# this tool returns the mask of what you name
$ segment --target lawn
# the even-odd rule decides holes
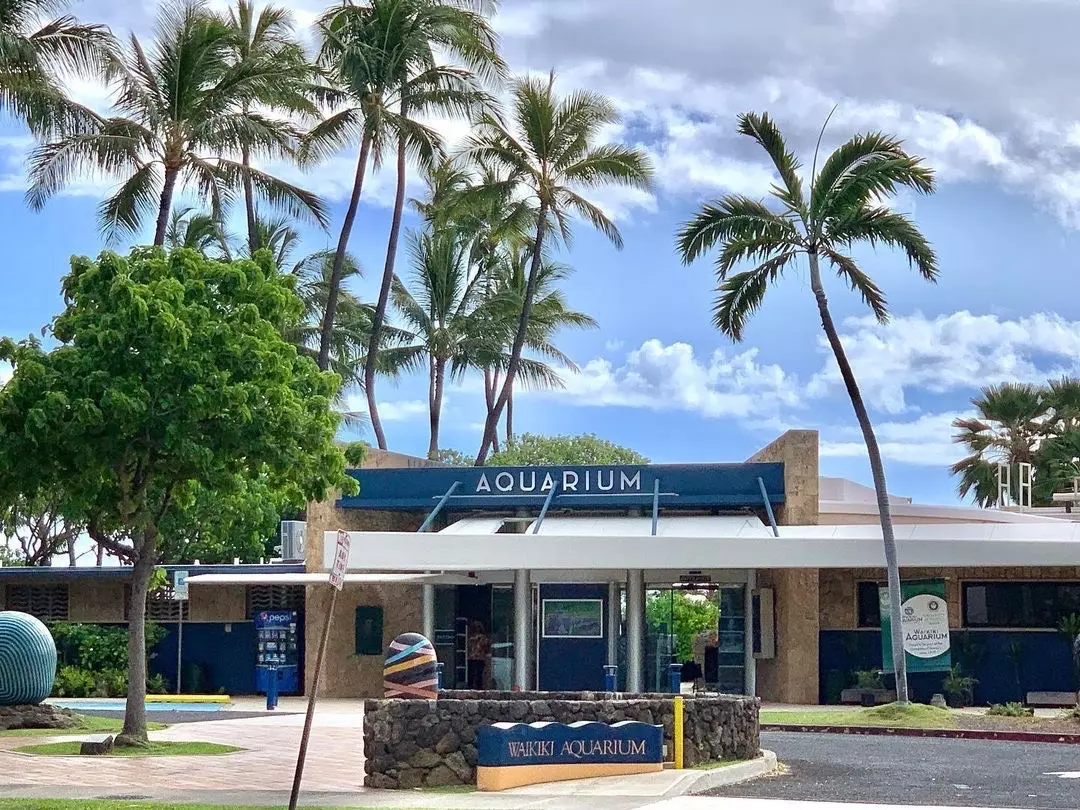
[[[43,799],[0,799],[0,810],[285,810],[285,805],[255,807],[231,805],[207,804],[180,804],[169,802],[155,802],[116,800],[65,800]],[[304,805],[304,810],[333,810],[327,807],[318,808]],[[363,810],[361,807],[352,810]]]
[[[956,717],[948,710],[915,703],[903,709],[893,703],[872,708],[852,707],[833,710],[761,710],[760,723],[765,724],[832,726],[876,726],[914,728],[956,728]]]
[[[37,736],[59,736],[93,734],[115,734],[120,732],[123,724],[121,719],[103,717],[87,715],[78,715],[79,725],[73,728],[61,729],[26,729],[0,730],[0,737]],[[160,730],[166,727],[166,724],[149,722],[147,726],[149,731]]]
[[[197,756],[230,754],[244,749],[238,747],[197,741],[152,741],[148,747],[129,747],[115,748],[109,756],[133,757],[138,756]],[[79,756],[81,741],[64,741],[18,747],[13,750],[20,753],[53,756]]]

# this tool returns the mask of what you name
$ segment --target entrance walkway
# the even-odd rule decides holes
[[[263,717],[178,724],[159,732],[151,732],[152,739],[206,741],[243,747],[247,750],[225,756],[122,758],[45,757],[15,753],[11,749],[33,743],[73,737],[0,737],[0,796],[13,794],[15,788],[50,788],[58,791],[51,795],[62,796],[67,788],[108,789],[114,793],[156,795],[184,790],[289,791],[304,720],[303,714],[277,715],[269,713]],[[345,712],[331,703],[316,712],[305,768],[303,785],[305,792],[350,792],[360,790],[363,780],[362,715],[359,711]]]

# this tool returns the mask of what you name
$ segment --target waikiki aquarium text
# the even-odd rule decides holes
[[[641,470],[630,473],[623,470],[607,469],[585,469],[579,472],[574,470],[551,471],[523,470],[513,472],[505,471],[481,474],[475,489],[475,494],[512,494],[527,493],[545,494],[557,486],[559,494],[609,493],[614,494],[642,493]]]
[[[644,756],[646,752],[644,740],[597,740],[567,740],[562,742],[558,754],[561,757],[581,758],[591,756],[618,756],[623,757]],[[507,743],[510,757],[515,758],[555,757],[556,740],[536,740],[534,741],[513,741]]]

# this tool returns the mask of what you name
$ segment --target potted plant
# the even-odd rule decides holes
[[[964,675],[960,665],[954,664],[942,684],[943,691],[947,697],[949,706],[953,708],[963,708],[972,704],[974,690],[977,680],[973,677]]]
[[[862,706],[872,707],[876,704],[879,693],[885,689],[883,677],[881,671],[856,671],[856,688],[860,693],[860,702]]]

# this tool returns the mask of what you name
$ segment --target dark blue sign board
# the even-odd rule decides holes
[[[650,507],[657,492],[659,504],[667,507],[708,508],[754,507],[763,505],[762,483],[770,504],[784,503],[784,468],[782,463],[747,463],[739,464],[494,467],[445,467],[350,470],[350,474],[360,482],[359,494],[341,498],[337,505],[344,508],[430,510],[453,488],[446,504],[446,509],[504,509],[511,507],[540,507],[554,489],[552,504],[560,509]]]
[[[631,721],[608,724],[592,721],[581,721],[570,724],[552,722],[525,723],[499,723],[477,728],[477,765],[483,767],[583,764],[650,764],[663,762],[663,726]]]

